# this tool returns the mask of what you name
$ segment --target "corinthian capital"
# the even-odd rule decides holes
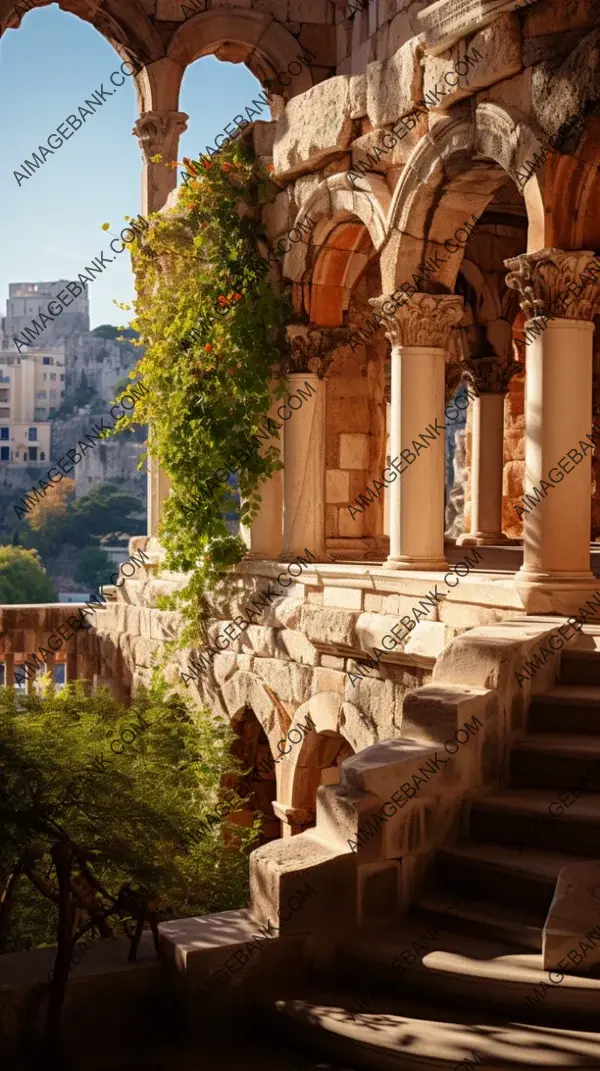
[[[286,338],[289,348],[289,355],[286,365],[286,372],[309,372],[323,378],[328,370],[335,354],[335,350],[346,342],[350,334],[348,328],[324,328],[309,324],[301,325],[286,326]]]
[[[407,299],[405,303],[390,316],[385,315],[386,335],[393,345],[416,346],[425,346],[447,350],[452,330],[459,322],[463,314],[463,301],[461,297],[453,295],[434,295],[417,292]],[[390,301],[389,297],[370,299],[370,304],[380,313],[383,309],[383,305]]]
[[[175,111],[150,111],[145,113],[137,120],[132,129],[132,133],[137,136],[140,147],[147,161],[156,154],[161,153],[165,162],[175,161],[177,154],[179,136],[186,130],[188,117],[186,113]]]
[[[596,258],[592,251],[572,251],[566,252],[553,248],[547,248],[526,254],[503,261],[510,272],[506,278],[507,287],[520,292],[520,307],[530,320],[543,316],[570,319],[592,320],[600,304],[600,291],[594,275],[600,266],[600,262],[594,266],[594,271],[588,274],[587,270]]]

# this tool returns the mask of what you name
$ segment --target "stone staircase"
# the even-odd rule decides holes
[[[276,1021],[291,1039],[360,1068],[461,1071],[475,1066],[487,1071],[536,1068],[584,1069],[600,1067],[600,969],[596,978],[567,975],[556,984],[542,968],[542,929],[561,867],[570,862],[600,857],[600,651],[563,653],[558,684],[531,701],[527,734],[511,750],[508,788],[462,806],[459,842],[438,851],[410,915],[400,923],[372,927],[341,943],[326,985],[316,980],[295,999],[275,1001]]]

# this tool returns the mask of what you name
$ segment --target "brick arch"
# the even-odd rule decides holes
[[[445,117],[418,144],[409,157],[393,195],[388,222],[389,237],[381,256],[384,291],[390,293],[414,272],[418,272],[437,249],[447,259],[437,272],[432,290],[439,293],[453,292],[462,259],[460,254],[449,256],[443,254],[444,244],[465,221],[479,218],[497,191],[510,177],[518,188],[517,175],[542,144],[545,136],[537,125],[517,109],[488,101],[477,105],[473,119]],[[528,248],[538,248],[543,242],[545,219],[542,185],[543,175],[535,173],[524,188],[524,199],[528,222]]]
[[[277,743],[285,733],[286,716],[284,708],[260,678],[247,670],[238,670],[231,678],[222,685],[221,692],[223,702],[231,723],[242,717],[246,707],[250,707],[261,725],[268,739],[271,752],[274,757],[278,756]]]
[[[244,62],[259,81],[264,82],[282,72],[287,72],[288,64],[294,61],[302,50],[296,38],[267,12],[232,7],[215,9],[200,13],[189,18],[177,29],[169,45],[167,53],[168,58],[184,69],[199,58],[212,54],[223,60],[234,62]],[[287,100],[313,86],[313,78],[310,70],[303,66],[301,72],[294,76],[288,89],[281,89],[281,95]]]
[[[283,262],[284,275],[302,286],[304,306],[312,322],[324,326],[339,326],[349,304],[355,283],[386,238],[386,219],[391,199],[387,185],[380,176],[370,175],[359,190],[350,190],[345,174],[335,174],[324,180],[300,206],[298,221],[309,217],[315,224],[307,242],[293,243]]]

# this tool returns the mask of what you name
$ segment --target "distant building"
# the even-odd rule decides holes
[[[9,284],[9,297],[7,301],[7,314],[2,319],[2,350],[16,350],[14,339],[42,312],[47,312],[48,304],[55,299],[57,294],[65,290],[68,279],[43,282],[18,282]],[[49,323],[44,330],[44,345],[50,346],[75,334],[86,333],[90,331],[89,300],[87,288],[84,288],[82,294],[75,298],[54,322]]]
[[[10,464],[24,466],[50,462],[51,426],[49,419],[50,413],[59,407],[65,392],[65,359],[64,348],[57,347],[47,350],[34,350],[22,355],[0,351],[0,465]]]

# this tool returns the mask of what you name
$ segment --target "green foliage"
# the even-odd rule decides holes
[[[99,588],[101,584],[106,584],[112,568],[112,561],[102,548],[95,546],[90,546],[83,550],[77,563],[74,573],[74,580],[83,584],[90,592]]]
[[[85,372],[82,372],[81,380],[74,389],[68,389],[59,407],[53,410],[53,416],[60,418],[71,414],[75,409],[82,408],[95,400],[100,401],[97,391],[88,381]]]
[[[155,676],[149,690],[141,689],[128,710],[118,704],[106,688],[88,696],[81,681],[65,687],[61,692],[28,696],[0,687],[0,888],[17,869],[4,940],[5,952],[56,943],[57,908],[46,895],[57,891],[50,850],[56,842],[72,844],[105,894],[101,898],[104,907],[122,884],[156,892],[163,917],[192,915],[239,907],[247,900],[247,851],[259,831],[222,822],[221,832],[235,833],[236,843],[216,833],[196,844],[189,838],[199,822],[215,809],[224,775],[244,772],[229,750],[233,734],[227,725],[169,690],[164,681]],[[44,896],[35,883],[34,877],[47,889]]]
[[[145,522],[135,518],[130,514],[144,513],[143,503],[135,496],[120,490],[117,485],[107,482],[96,486],[69,505],[69,538],[76,546],[82,546],[89,541],[90,537],[98,537],[119,531],[134,535],[142,534],[145,530]]]
[[[127,340],[138,339],[138,334],[133,328],[120,328],[110,324],[103,324],[92,330],[91,334],[97,337],[112,340],[119,339],[123,337]]]
[[[36,550],[13,546],[0,546],[0,604],[22,604],[53,603],[58,601],[58,594],[54,585],[41,563],[39,555]]]
[[[182,191],[177,207],[150,218],[150,229],[133,243],[138,289],[135,324],[146,350],[135,370],[149,391],[137,404],[135,413],[119,422],[119,430],[134,422],[149,424],[148,449],[170,476],[173,489],[165,505],[160,537],[167,554],[167,568],[191,573],[188,584],[167,604],[181,608],[189,619],[180,641],[184,646],[201,633],[203,596],[245,555],[243,540],[228,531],[226,516],[234,513],[244,525],[251,522],[260,505],[259,485],[281,466],[277,450],[261,451],[257,438],[273,397],[284,395],[279,369],[284,325],[292,313],[288,297],[276,292],[257,244],[264,238],[259,208],[278,192],[250,148],[239,142],[225,146],[211,168],[188,164],[197,174]],[[223,467],[235,448],[248,454],[238,473],[239,494],[224,481],[198,502],[197,486]],[[219,297],[235,292],[243,295],[225,317],[214,316]]]

